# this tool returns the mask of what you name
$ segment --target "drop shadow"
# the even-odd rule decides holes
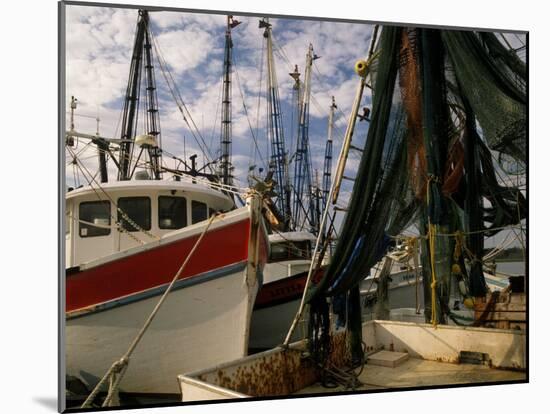
[[[38,397],[33,397],[33,401],[50,410],[53,412],[57,412],[58,410],[58,401],[56,397],[45,396],[42,396]]]

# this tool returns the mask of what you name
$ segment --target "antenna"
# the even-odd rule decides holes
[[[73,131],[74,131],[75,128],[74,123],[74,111],[76,110],[77,106],[77,99],[73,96],[71,96],[71,102],[70,107],[71,111],[70,126],[70,130]]]

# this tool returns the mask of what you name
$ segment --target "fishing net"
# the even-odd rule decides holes
[[[469,293],[475,296],[484,295],[486,287],[482,270],[483,238],[508,225],[519,223],[526,213],[526,199],[518,189],[506,187],[495,172],[494,151],[507,154],[522,163],[526,162],[526,132],[525,69],[523,63],[504,48],[493,34],[429,29],[384,27],[378,46],[378,59],[372,70],[373,84],[372,117],[348,209],[330,265],[318,284],[311,287],[307,297],[309,301],[353,291],[373,267],[387,252],[391,239],[415,222],[422,236],[420,241],[426,320],[445,324],[449,308],[452,275],[467,281]],[[359,309],[347,328],[356,336],[361,327]]]
[[[526,75],[525,66],[515,55],[505,51],[505,49],[493,33],[479,33],[460,31],[442,31],[442,38],[451,61],[460,87],[465,97],[469,102],[482,129],[484,137],[490,148],[512,156],[521,162],[525,162],[526,156]]]
[[[344,220],[338,243],[331,261],[328,273],[310,293],[310,295],[325,294],[331,296],[346,291],[363,279],[368,271],[380,257],[380,252],[386,251],[385,228],[390,219],[391,206],[397,198],[395,192],[404,186],[393,183],[402,177],[402,156],[405,141],[404,112],[400,104],[393,105],[394,95],[400,94],[395,81],[399,62],[397,53],[401,29],[388,27],[382,34],[380,43],[382,52],[377,65],[377,74],[374,78],[373,108],[371,122],[365,148],[358,170],[347,214]]]
[[[349,291],[352,304],[350,310],[347,327],[350,332],[352,354],[355,359],[361,359],[362,354],[361,341],[361,310],[358,284],[368,273],[370,269],[385,253],[390,243],[387,231],[390,227],[402,228],[408,224],[415,211],[413,197],[407,197],[405,193],[409,193],[405,135],[407,130],[405,112],[401,103],[399,86],[396,81],[399,64],[398,48],[401,32],[400,28],[388,28],[381,36],[381,53],[376,69],[376,74],[373,78],[374,84],[372,121],[369,130],[365,148],[359,167],[347,214],[344,220],[338,244],[332,257],[329,272],[331,276],[325,276],[309,293],[309,301],[319,296],[332,296]]]

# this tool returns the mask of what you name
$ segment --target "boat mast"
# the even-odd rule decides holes
[[[305,75],[300,110],[299,126],[295,159],[295,165],[294,184],[295,194],[293,214],[294,214],[294,221],[297,226],[303,216],[304,222],[309,220],[310,229],[316,235],[318,231],[318,224],[316,218],[313,197],[311,162],[309,151],[309,108],[311,89],[311,75],[312,63],[319,57],[313,53],[313,47],[310,43],[306,59]]]
[[[223,90],[222,97],[222,111],[220,145],[221,145],[220,174],[223,184],[229,186],[233,185],[232,166],[231,156],[232,148],[231,104],[232,90],[232,51],[233,45],[231,35],[231,30],[241,23],[228,14],[225,38],[224,63]]]
[[[136,31],[127,89],[124,103],[121,133],[122,142],[120,146],[119,157],[119,167],[118,180],[130,180],[144,150],[149,154],[152,173],[155,179],[160,179],[161,153],[159,146],[160,140],[160,125],[158,111],[158,106],[151,53],[152,46],[150,41],[148,12],[140,9]],[[151,139],[145,140],[141,148],[140,154],[132,167],[133,148],[136,135],[142,72],[145,67],[147,117],[146,124],[147,134]],[[143,54],[145,50],[145,63],[143,63]]]
[[[289,74],[294,81],[292,92],[292,118],[293,122],[291,122],[291,146],[293,146],[293,138],[295,137],[298,143],[298,138],[300,119],[300,105],[301,99],[302,83],[300,77],[300,73],[297,65],[295,65],[294,71]],[[296,230],[296,223],[294,220],[294,215],[292,211],[291,213],[293,226],[293,230]],[[289,207],[290,205],[290,199],[292,195],[290,190],[289,192]],[[293,161],[293,159],[296,155],[294,154],[289,161],[289,163]]]
[[[158,103],[152,56],[152,49],[151,38],[149,30],[149,22],[148,13],[144,10],[145,30],[144,48],[145,54],[145,68],[146,90],[147,117],[146,128],[147,134],[155,138],[156,145],[152,145],[147,147],[151,164],[151,168],[154,178],[157,180],[161,179],[161,151],[160,120],[159,118]]]
[[[268,122],[268,138],[271,144],[271,159],[269,165],[269,170],[272,171],[279,187],[277,198],[275,204],[283,218],[283,231],[290,230],[291,209],[290,204],[290,184],[288,174],[288,167],[281,113],[277,77],[273,58],[272,25],[269,23],[269,19],[265,18],[259,22],[259,28],[265,29],[263,35],[266,39],[267,43],[267,68],[268,72],[267,83],[267,99],[269,119]]]
[[[334,116],[334,112],[337,107],[334,96],[332,96],[332,103],[330,107],[329,117],[328,124],[328,134],[325,151],[323,174],[322,201],[321,208],[323,212],[328,204],[328,196],[330,191],[331,183],[331,178],[333,143],[332,134],[333,136]],[[322,229],[323,234],[325,234],[325,228]]]

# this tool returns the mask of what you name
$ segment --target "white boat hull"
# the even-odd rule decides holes
[[[252,307],[258,288],[258,282],[249,287],[246,281],[246,262],[236,270],[226,269],[231,273],[220,276],[212,275],[198,278],[207,280],[171,292],[132,356],[126,373],[120,385],[120,390],[134,393],[175,394],[179,392],[176,376],[184,372],[188,372],[245,356],[247,352],[249,325]],[[89,387],[93,387],[115,361],[123,355],[160,298],[159,295],[95,313],[66,320],[66,350],[67,374],[77,376]]]

